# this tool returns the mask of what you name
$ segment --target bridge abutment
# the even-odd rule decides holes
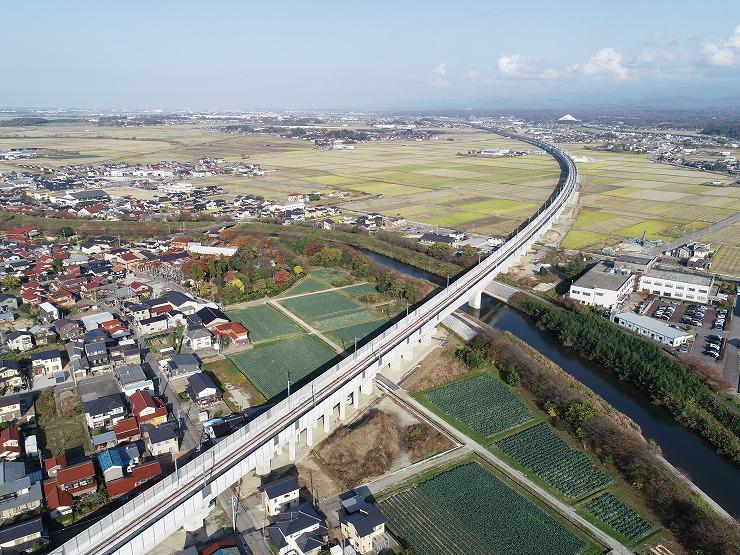
[[[478,291],[471,296],[468,303],[471,309],[480,310],[482,301],[482,292]]]

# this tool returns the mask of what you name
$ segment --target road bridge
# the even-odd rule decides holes
[[[534,139],[493,130],[499,133],[531,144],[546,151],[557,160],[561,168],[560,180],[552,194],[534,215],[514,230],[502,246],[373,339],[358,348],[332,367],[219,443],[125,504],[52,552],[59,555],[113,554],[134,555],[147,553],[177,529],[194,530],[202,526],[203,520],[214,505],[216,497],[248,473],[269,474],[272,459],[286,450],[290,459],[295,459],[297,442],[313,445],[313,430],[320,425],[326,433],[347,417],[347,411],[358,407],[360,395],[372,395],[375,377],[382,368],[397,365],[410,356],[414,345],[429,341],[437,325],[466,303],[475,308],[480,307],[482,293],[499,273],[507,271],[552,225],[573,195],[577,182],[577,171],[573,160],[559,148]]]

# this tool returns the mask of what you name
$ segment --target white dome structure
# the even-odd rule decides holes
[[[579,120],[570,114],[567,114],[563,116],[557,121],[564,122],[574,122],[579,121]]]

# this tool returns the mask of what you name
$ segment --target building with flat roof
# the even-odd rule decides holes
[[[646,293],[689,301],[699,302],[705,304],[709,302],[711,289],[715,279],[711,276],[652,269],[641,275],[638,286],[638,290]]]
[[[693,338],[693,334],[671,326],[659,320],[643,315],[636,314],[631,312],[618,313],[614,317],[614,322],[623,327],[633,332],[674,348],[686,343]]]
[[[612,308],[622,303],[634,289],[635,281],[635,275],[627,268],[618,269],[610,263],[601,261],[570,285],[568,297],[588,306],[598,306],[606,308]]]

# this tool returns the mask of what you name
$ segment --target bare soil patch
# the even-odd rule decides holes
[[[448,344],[441,349],[435,349],[422,360],[418,369],[403,382],[403,388],[409,392],[416,393],[448,382],[459,378],[468,373],[469,369],[454,357],[454,352],[463,343],[453,334],[448,334]]]

